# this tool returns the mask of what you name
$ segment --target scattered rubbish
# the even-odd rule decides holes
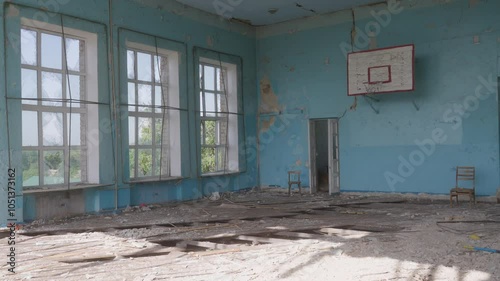
[[[500,250],[493,249],[489,248],[485,248],[470,246],[465,246],[463,247],[469,250],[481,251],[485,252],[496,253],[500,253]]]
[[[476,235],[477,234],[473,234],[469,236],[469,238],[475,241],[477,241],[481,239],[480,236]]]
[[[220,200],[221,197],[219,192],[213,192],[209,198],[209,200],[214,201]]]

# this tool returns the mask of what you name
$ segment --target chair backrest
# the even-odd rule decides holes
[[[288,181],[291,182],[300,182],[300,179],[301,171],[288,171]]]
[[[472,189],[475,189],[475,167],[467,166],[458,166],[456,170],[456,187],[459,187],[459,182],[471,182],[472,186]]]

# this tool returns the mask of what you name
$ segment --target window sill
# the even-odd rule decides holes
[[[83,184],[79,185],[74,185],[69,187],[71,188],[63,187],[54,187],[50,188],[50,187],[35,188],[24,190],[23,189],[23,194],[27,194],[46,193],[55,192],[80,190],[85,189],[93,188],[106,187],[112,186],[113,185],[86,184]]]
[[[165,182],[180,181],[185,179],[187,178],[181,177],[172,177],[164,178],[160,179],[156,177],[157,178],[149,178],[133,180],[130,181],[129,184],[133,184],[152,183],[160,183]]]
[[[215,177],[224,176],[231,176],[238,175],[242,173],[241,171],[229,171],[227,172],[218,172],[203,174],[200,176],[203,178]]]

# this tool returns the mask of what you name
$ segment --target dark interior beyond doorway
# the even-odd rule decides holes
[[[318,120],[315,125],[316,129],[315,131],[316,149],[316,162],[318,185],[318,192],[328,192],[329,190],[328,157],[328,120]]]

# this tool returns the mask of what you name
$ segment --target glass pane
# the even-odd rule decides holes
[[[38,82],[37,75],[37,71],[33,70],[26,69],[22,69],[22,98],[32,99],[36,99],[37,97],[37,86],[38,88],[37,80]],[[37,100],[23,100],[22,103],[25,104],[37,104]]]
[[[131,50],[127,51],[127,68],[128,78],[131,79],[135,79],[135,62],[134,51],[129,51]]]
[[[203,94],[204,93],[200,92],[200,116],[205,116],[204,111],[205,110],[204,107]]]
[[[81,115],[79,114],[71,114],[71,120],[69,117],[70,116],[68,113],[68,118],[67,122],[68,126],[68,138],[71,133],[71,138],[69,144],[69,145],[74,146],[80,146],[81,144]]]
[[[71,99],[75,101],[71,103],[68,103],[68,106],[75,107],[80,107],[80,102],[78,101],[82,99],[80,94],[81,88],[80,89],[81,81],[81,77],[77,75],[69,75],[68,78],[67,84],[66,95],[67,99]]]
[[[70,156],[70,165],[69,169],[70,173],[70,182],[73,183],[78,183],[82,182],[81,163],[81,150],[79,149],[71,149]]]
[[[152,87],[149,85],[139,84],[138,87],[138,105],[141,105],[145,107],[140,107],[138,108],[140,112],[151,112],[153,111],[151,107],[152,105]]]
[[[161,61],[161,57],[155,56],[153,56],[154,64],[155,81],[159,83],[161,82],[160,78],[160,74],[159,63],[162,64]],[[162,75],[164,74],[162,73],[161,73]]]
[[[135,85],[135,83],[128,83],[128,104],[136,104]],[[129,106],[129,111],[135,111],[136,109],[136,107],[134,106]]]
[[[201,144],[203,145],[205,144],[204,141],[205,140],[204,135],[204,130],[205,132],[204,126],[205,128],[204,122],[202,122],[200,127],[201,137]]]
[[[160,86],[156,86],[155,89],[155,110],[157,113],[161,113],[162,112],[162,108],[160,108],[162,105],[162,93],[161,88]]]
[[[215,145],[217,140],[217,138],[216,131],[217,133],[216,126],[216,122],[214,121],[205,121],[205,144],[208,145]]]
[[[218,112],[228,112],[226,97],[224,94],[218,94],[217,97],[217,106]],[[219,113],[218,116],[224,115]]]
[[[217,144],[222,145],[226,144],[228,135],[228,130],[227,113],[224,117],[224,119],[223,119],[218,122],[217,123]]]
[[[129,117],[129,137],[129,145],[136,145],[136,118],[134,117]]]
[[[139,145],[151,145],[152,143],[152,119],[150,118],[138,118],[138,125],[139,141]]]
[[[215,71],[214,67],[209,66],[205,66],[204,85],[204,89],[207,90],[215,90]]]
[[[152,176],[153,167],[152,150],[153,149],[139,149],[138,152],[138,168],[139,177],[143,177]]]
[[[203,65],[199,65],[199,77],[200,89],[204,89],[203,82],[203,73],[204,75],[203,69]]]
[[[155,166],[154,175],[160,175],[161,173],[161,169],[165,170],[165,167],[162,167],[161,158],[161,152],[158,148],[156,151],[155,158]]]
[[[215,148],[202,147],[202,152],[201,156],[202,164],[202,173],[207,173],[214,172],[216,171],[215,166]]]
[[[151,55],[143,53],[137,52],[137,64],[138,80],[145,81],[151,81],[152,79],[152,70],[151,59],[152,59]]]
[[[64,154],[62,150],[57,151],[45,151],[43,155],[44,169],[44,184],[47,185],[61,184],[64,183]]]
[[[61,113],[43,112],[42,114],[43,146],[63,146],[63,114]]]
[[[215,94],[211,93],[205,93],[205,102],[206,116],[216,116],[215,98]]]
[[[36,65],[37,63],[37,33],[34,31],[27,30],[25,29],[21,29],[21,63],[23,64]]]
[[[134,178],[136,177],[135,172],[135,149],[129,149],[129,164],[130,174],[130,178]]]
[[[41,35],[41,63],[43,67],[58,69],[62,69],[62,37],[49,34],[43,33]]]
[[[81,51],[79,50],[83,50],[83,41],[82,41],[75,39],[67,38],[66,41],[66,48],[67,64],[68,70],[76,71],[80,71],[80,59]]]
[[[38,117],[37,112],[31,111],[22,111],[22,146],[38,146]]]
[[[38,151],[24,151],[22,152],[23,178],[23,186],[27,187],[30,186],[39,186],[39,164]]]
[[[163,136],[162,138],[162,131],[164,131],[166,132],[165,128],[163,128],[164,125],[162,119],[160,118],[156,118],[155,129],[155,144],[157,145],[161,145],[162,141],[163,140],[168,136],[164,135]]]
[[[220,68],[217,68],[216,70],[216,74],[217,90],[220,91],[224,91],[224,89],[222,89],[226,86],[222,83],[221,84],[222,80]]]
[[[225,148],[221,147],[216,149],[217,159],[217,171],[225,171],[227,170]]]
[[[49,72],[42,72],[42,97],[45,99],[54,99],[57,101],[44,101],[42,105],[55,106],[61,106],[62,104],[61,99],[62,101],[62,75],[60,74]]]

